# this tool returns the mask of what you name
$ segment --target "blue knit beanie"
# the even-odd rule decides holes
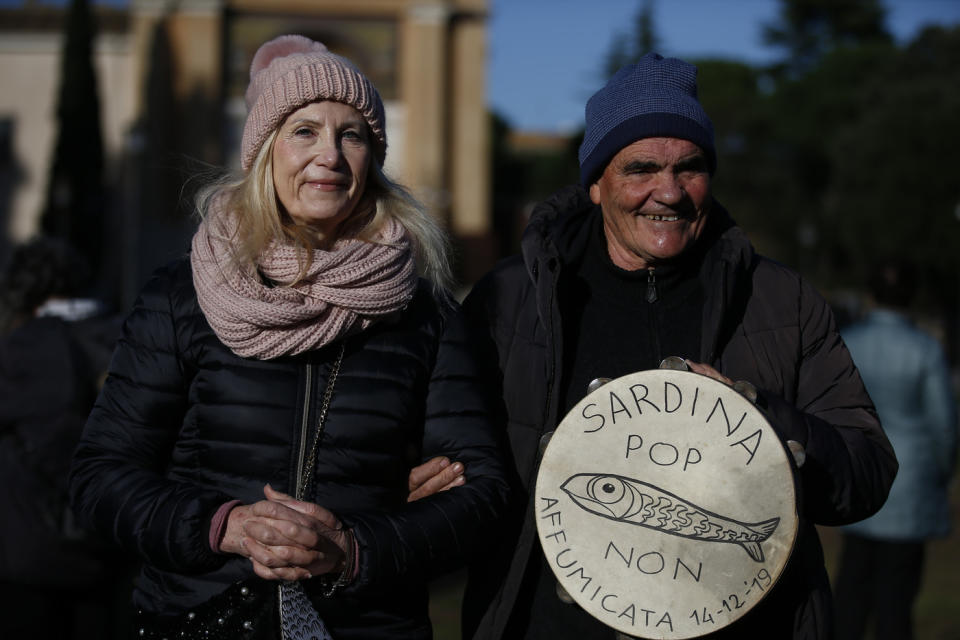
[[[706,153],[711,174],[716,170],[716,155],[712,123],[698,101],[696,81],[697,71],[695,66],[675,58],[666,58],[656,53],[648,53],[635,64],[627,65],[620,69],[607,84],[590,98],[585,109],[586,129],[579,153],[581,183],[588,188],[598,179],[611,159],[623,148],[640,139],[652,137],[671,137],[689,140],[697,145]]]

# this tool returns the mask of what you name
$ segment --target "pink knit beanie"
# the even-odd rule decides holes
[[[387,145],[384,107],[379,94],[371,82],[347,59],[332,53],[323,44],[299,35],[283,35],[265,43],[258,49],[251,64],[250,81],[246,94],[248,114],[243,133],[241,149],[241,163],[244,171],[249,170],[262,144],[290,113],[310,103],[325,100],[340,102],[354,107],[366,120],[373,135],[375,158],[383,165]]]

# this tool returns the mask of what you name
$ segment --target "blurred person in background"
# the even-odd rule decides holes
[[[126,321],[106,379],[75,455],[70,488],[77,516],[142,561],[134,586],[135,637],[148,638],[292,638],[431,638],[426,580],[462,561],[506,503],[506,484],[497,441],[460,313],[445,287],[450,283],[446,236],[423,207],[382,172],[387,145],[383,102],[373,84],[351,62],[306,37],[287,34],[261,45],[252,62],[242,143],[242,176],[213,185],[199,196],[200,224],[189,255],[155,272]],[[441,454],[469,465],[469,483],[418,501],[408,501],[408,471],[415,465]]]
[[[41,236],[15,248],[0,278],[0,476],[3,488],[0,497],[0,598],[5,612],[0,617],[0,638],[104,638],[110,635],[113,579],[122,572],[122,562],[108,561],[104,549],[76,524],[67,499],[67,482],[71,456],[96,393],[96,388],[112,346],[114,325],[96,300],[84,297],[91,275],[84,259],[64,241]]]
[[[896,453],[900,467],[884,507],[874,516],[843,529],[841,554],[835,584],[838,636],[841,640],[860,640],[871,622],[876,640],[909,640],[914,637],[912,610],[921,586],[926,541],[948,535],[950,528],[949,484],[954,471],[957,449],[957,414],[949,364],[938,340],[915,326],[907,316],[917,280],[916,268],[904,259],[881,260],[873,270],[869,284],[873,307],[863,319],[841,331]]]

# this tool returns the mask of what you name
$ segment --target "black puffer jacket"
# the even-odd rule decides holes
[[[720,206],[714,206],[708,226],[695,253],[701,261],[700,274],[704,295],[700,359],[732,379],[753,382],[766,402],[768,419],[784,440],[793,439],[805,446],[807,460],[800,472],[801,528],[791,561],[773,592],[752,612],[724,631],[732,637],[825,638],[832,636],[829,586],[815,524],[832,525],[852,522],[874,513],[883,504],[897,468],[895,457],[824,300],[794,272],[755,254],[746,237]],[[463,305],[490,355],[488,379],[498,382],[504,402],[505,420],[519,485],[517,503],[526,504],[537,476],[539,439],[561,421],[558,383],[563,361],[563,321],[557,299],[564,282],[565,267],[585,251],[590,218],[601,214],[579,186],[563,189],[536,209],[523,239],[523,255],[504,262],[476,286]],[[519,507],[493,561],[472,568],[464,608],[464,637],[501,638],[518,597],[526,566],[539,547],[532,513]]]
[[[213,553],[208,542],[211,517],[222,503],[235,497],[248,504],[262,499],[264,483],[292,494],[293,477],[305,444],[315,434],[318,412],[337,344],[298,356],[265,361],[237,357],[218,340],[199,308],[187,259],[160,270],[146,287],[126,323],[101,394],[88,421],[73,463],[71,487],[74,509],[95,528],[141,558],[144,565],[135,585],[134,606],[153,613],[170,614],[186,611],[252,573],[247,559]],[[346,349],[318,453],[312,500],[334,512],[355,531],[360,553],[358,579],[340,595],[324,600],[312,579],[305,586],[335,638],[430,638],[425,580],[461,561],[486,526],[502,512],[506,499],[503,463],[458,310],[437,301],[423,282],[409,307],[395,321],[382,323],[346,340]],[[467,485],[408,505],[406,477],[411,466],[440,453],[466,463]]]
[[[95,378],[78,346],[75,333],[77,324],[52,317],[33,317],[8,334],[0,337],[0,482],[4,488],[0,500],[4,523],[0,531],[0,583],[26,585],[48,589],[90,589],[103,577],[106,567],[99,548],[71,525],[72,519],[67,512],[67,475],[73,450],[96,392]],[[0,626],[0,637],[7,627]]]

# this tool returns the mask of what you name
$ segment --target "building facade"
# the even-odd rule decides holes
[[[490,216],[490,161],[485,72],[487,0],[133,0],[124,8],[93,6],[97,28],[93,58],[97,74],[110,206],[105,239],[113,254],[108,269],[123,275],[117,286],[125,304],[155,266],[186,250],[195,222],[191,217],[190,194],[219,168],[238,169],[240,136],[246,112],[243,96],[253,54],[261,43],[282,33],[299,33],[325,43],[333,51],[351,59],[372,79],[384,97],[388,125],[387,174],[409,187],[449,229],[459,248],[461,278],[468,283],[489,266],[493,258]],[[0,139],[3,175],[0,180],[3,234],[8,246],[37,234],[57,130],[56,105],[63,41],[63,10],[26,3],[22,8],[0,10]]]

